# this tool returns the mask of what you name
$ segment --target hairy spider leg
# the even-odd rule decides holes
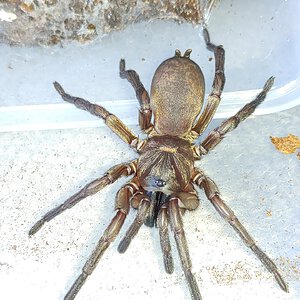
[[[225,82],[224,68],[225,56],[225,51],[221,45],[217,46],[210,41],[210,37],[207,29],[205,27],[203,30],[203,34],[207,49],[214,52],[215,64],[215,72],[214,79],[212,87],[212,91],[208,97],[206,105],[204,109],[196,123],[192,129],[195,133],[196,131],[197,137],[206,129],[208,125],[211,121],[219,105],[221,98],[221,94],[223,90]]]
[[[164,207],[161,207],[158,213],[157,222],[157,226],[159,229],[160,242],[163,255],[163,259],[165,270],[168,274],[172,274],[174,270],[174,266],[172,254],[171,249],[169,234],[168,225],[169,227],[169,219],[166,206],[162,206]]]
[[[204,190],[207,197],[211,202],[219,214],[230,224],[243,240],[246,246],[250,248],[257,257],[267,269],[267,270],[273,274],[276,280],[280,287],[283,291],[288,292],[288,285],[287,285],[279,272],[277,267],[273,261],[268,257],[266,253],[261,250],[256,244],[252,237],[238,219],[235,214],[222,199],[219,192],[218,188],[214,181],[205,175],[202,171],[198,170],[198,172],[195,176],[193,180],[198,186]]]
[[[63,203],[55,208],[51,210],[47,213],[38,221],[33,225],[29,232],[29,235],[33,235],[47,222],[48,222],[61,213],[67,209],[71,208],[83,199],[98,192],[106,186],[111,184],[123,175],[128,176],[134,174],[136,171],[136,160],[131,162],[117,165],[109,169],[104,176],[97,179],[88,184],[78,192],[70,197]]]
[[[62,87],[58,82],[54,82],[54,86],[58,93],[61,95],[62,99],[70,103],[74,104],[77,108],[88,111],[92,114],[101,118],[104,120],[106,125],[126,143],[130,145],[133,148],[137,150],[141,144],[137,136],[117,117],[109,112],[103,107],[99,105],[91,103],[84,99],[78,97],[74,97],[66,93]]]
[[[169,222],[169,217],[167,211],[168,202],[170,198],[177,198],[180,203],[179,208],[181,216],[182,214],[183,216],[186,210],[195,210],[199,205],[199,199],[197,193],[192,184],[189,184],[184,191],[179,192],[175,193],[170,196],[167,196],[162,193],[161,202],[160,206],[157,208],[158,210],[157,216],[155,217],[153,221],[159,229],[160,241],[165,269],[165,271],[169,274],[173,273],[174,269],[170,243],[169,236],[168,228]],[[150,207],[151,210],[151,204]]]
[[[247,104],[239,111],[233,116],[229,118],[222,122],[219,126],[209,133],[207,137],[203,140],[201,144],[194,146],[194,150],[198,158],[206,154],[222,141],[222,140],[227,133],[235,129],[239,124],[253,113],[257,106],[261,104],[265,99],[267,94],[271,88],[274,82],[275,77],[270,77],[266,82],[264,86],[262,91],[257,95],[255,99]]]
[[[65,296],[64,300],[73,300],[85,282],[87,278],[93,271],[97,265],[100,259],[105,251],[113,241],[118,234],[123,224],[126,217],[126,214],[119,209],[109,225],[104,232],[98,243],[96,247],[82,269],[82,273],[78,277],[69,290]]]
[[[140,105],[139,116],[139,123],[140,127],[143,131],[147,133],[150,132],[153,127],[153,125],[151,122],[152,115],[152,111],[150,107],[150,99],[149,95],[144,86],[140,80],[139,76],[136,71],[132,70],[126,70],[125,63],[125,59],[120,59],[119,70],[120,78],[127,79],[134,89],[138,100]]]
[[[181,215],[180,210],[178,203],[178,198],[171,198],[168,205],[168,211],[170,219],[171,226],[175,239],[177,247],[181,262],[182,268],[184,272],[192,298],[194,300],[202,300],[202,299],[197,282],[192,272],[192,265],[188,248],[187,240],[186,239]]]
[[[130,205],[130,199],[135,193],[139,191],[139,187],[135,184],[135,178],[134,178],[122,187],[117,194],[115,208],[117,211],[115,216],[105,230],[98,243],[96,247],[83,267],[81,274],[77,278],[65,296],[64,300],[73,300],[85,282],[87,278],[91,275],[105,251],[113,241],[114,241],[120,230],[129,211]]]
[[[137,213],[135,218],[133,222],[129,228],[128,229],[124,237],[121,241],[118,246],[118,249],[119,253],[124,253],[128,248],[133,238],[135,237],[139,230],[142,225],[143,225],[148,214],[149,209],[150,205],[150,199],[145,195],[141,198],[141,202],[139,204]]]

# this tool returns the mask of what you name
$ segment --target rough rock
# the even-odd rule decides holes
[[[0,0],[0,42],[8,44],[21,46],[65,44],[71,41],[77,41],[84,43],[95,39],[116,30],[121,30],[130,24],[153,19],[172,19],[179,22],[189,22],[194,24],[198,24],[204,21],[212,6],[215,0],[190,0],[186,1],[178,0],[127,0],[116,0],[112,1],[102,0],[68,0],[64,1],[50,0],[28,0],[24,1],[16,0]]]

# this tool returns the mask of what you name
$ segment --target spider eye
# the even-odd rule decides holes
[[[157,179],[156,181],[155,179],[155,183],[157,187],[162,187],[166,185],[166,181],[165,181],[161,179]]]

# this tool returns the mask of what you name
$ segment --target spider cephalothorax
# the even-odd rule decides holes
[[[175,136],[159,135],[148,139],[148,140],[141,150],[141,155],[138,160],[137,171],[137,175],[144,190],[149,191],[160,191],[168,195],[185,189],[185,188],[190,182],[194,167],[194,163],[193,152],[190,143],[186,140]]]
[[[183,55],[176,49],[175,56],[163,62],[155,72],[151,87],[151,98],[148,94],[135,71],[125,69],[125,60],[120,61],[120,76],[127,79],[133,86],[140,104],[139,117],[140,128],[149,136],[146,140],[141,140],[124,125],[122,121],[101,106],[89,102],[81,98],[73,97],[66,93],[56,81],[54,86],[64,100],[74,104],[78,107],[104,119],[107,126],[141,155],[137,160],[117,165],[108,170],[106,174],[90,183],[63,203],[46,214],[31,228],[29,235],[35,234],[43,225],[65,210],[72,207],[84,198],[97,192],[122,176],[133,176],[117,193],[115,203],[116,214],[104,232],[92,254],[83,267],[82,271],[68,292],[64,299],[69,300],[74,299],[87,278],[93,271],[104,252],[118,234],[131,207],[137,210],[136,217],[118,246],[118,251],[123,254],[142,225],[158,226],[165,270],[171,274],[174,269],[168,230],[170,225],[172,229],[191,296],[193,300],[202,300],[196,280],[192,272],[192,266],[183,227],[182,216],[186,210],[193,210],[198,207],[199,201],[195,187],[201,188],[221,216],[235,229],[246,244],[274,276],[280,287],[287,292],[288,288],[273,261],[256,245],[255,241],[222,199],[216,184],[201,170],[195,167],[195,162],[205,155],[219,143],[228,132],[236,128],[241,121],[248,117],[265,98],[274,81],[273,76],[268,80],[257,97],[233,116],[223,122],[216,128],[200,143],[196,142],[212,119],[218,106],[225,81],[224,70],[224,49],[211,43],[207,30],[203,29],[204,37],[208,49],[214,52],[215,62],[215,74],[212,90],[201,113],[204,95],[204,79],[200,67],[189,58],[191,50],[187,50]]]

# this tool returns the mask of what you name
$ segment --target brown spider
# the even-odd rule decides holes
[[[204,97],[204,78],[200,67],[189,58],[191,50],[187,50],[183,55],[176,49],[175,56],[163,62],[156,71],[152,81],[150,98],[137,73],[132,70],[125,70],[125,60],[120,60],[120,76],[127,79],[134,88],[140,104],[139,117],[140,128],[149,135],[146,140],[141,140],[134,134],[114,115],[101,106],[89,102],[81,98],[73,97],[66,93],[58,82],[53,84],[64,100],[103,119],[108,127],[141,155],[137,160],[117,165],[108,170],[104,176],[93,181],[63,203],[46,214],[31,228],[29,234],[33,235],[47,222],[67,209],[72,207],[84,198],[96,193],[122,176],[133,175],[133,178],[118,191],[115,203],[116,214],[104,232],[93,252],[83,267],[81,273],[67,293],[65,300],[73,300],[87,278],[92,273],[104,252],[119,233],[131,206],[137,210],[136,217],[118,246],[118,252],[125,253],[132,239],[137,233],[142,224],[158,227],[165,269],[167,273],[172,273],[174,269],[169,238],[168,227],[170,222],[176,242],[182,266],[188,285],[192,300],[202,300],[196,280],[192,272],[192,266],[182,220],[183,213],[187,210],[195,210],[199,204],[195,186],[202,188],[217,211],[237,232],[246,244],[274,276],[281,289],[288,293],[288,287],[274,263],[256,244],[254,240],[220,196],[217,185],[202,170],[195,168],[194,163],[220,143],[226,133],[236,128],[240,122],[247,118],[265,98],[274,81],[274,77],[269,78],[261,91],[253,101],[247,104],[235,115],[224,121],[207,136],[201,144],[194,143],[211,121],[217,109],[225,82],[224,69],[224,49],[210,42],[208,31],[204,28],[203,33],[207,48],[215,54],[215,74],[212,90],[203,111],[200,115]],[[152,111],[154,115],[153,125],[151,122]]]

